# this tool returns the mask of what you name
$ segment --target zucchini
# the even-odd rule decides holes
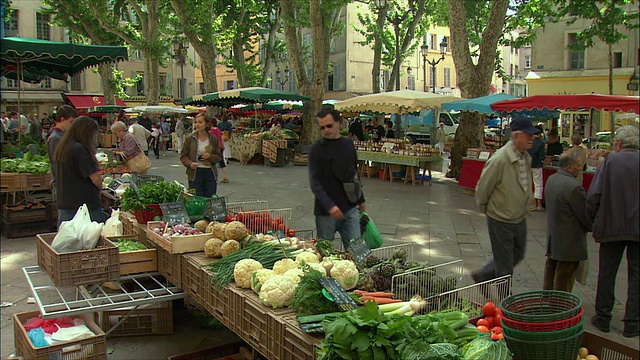
[[[335,317],[340,315],[344,313],[340,312],[333,312],[335,313],[331,313],[312,315],[302,315],[297,317],[298,322],[301,324],[317,323],[321,322],[326,318],[331,317]]]

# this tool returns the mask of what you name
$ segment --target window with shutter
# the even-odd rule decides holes
[[[49,26],[50,19],[50,15],[40,14],[42,13],[36,13],[36,22],[37,38],[43,40],[50,40],[50,24]]]
[[[444,86],[447,87],[451,88],[451,68],[447,67],[444,67]]]
[[[584,69],[585,59],[585,49],[577,50],[569,49],[569,69]],[[571,46],[576,46],[580,44],[580,40],[578,38],[577,33],[568,33],[568,44]]]
[[[10,37],[14,37],[19,35],[19,10],[13,10],[8,20],[5,20],[4,25],[5,36]]]
[[[411,90],[415,90],[415,76],[413,75],[409,75],[408,78],[408,89]]]
[[[71,77],[71,91],[82,91],[82,81],[81,77],[83,73],[81,72],[82,73],[77,73],[72,76]]]
[[[297,84],[295,79],[295,75],[293,71],[290,71],[289,76],[288,85],[289,83],[289,92],[296,93],[297,93]]]
[[[340,90],[340,68],[339,64],[333,64],[333,82],[334,80],[333,86],[333,90],[336,91]]]

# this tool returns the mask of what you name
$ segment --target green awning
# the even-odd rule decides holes
[[[184,105],[194,105],[223,106],[227,107],[241,103],[264,103],[275,100],[305,101],[311,99],[307,96],[260,87],[250,87],[231,90],[221,91],[213,93],[198,95],[185,99],[182,103]]]

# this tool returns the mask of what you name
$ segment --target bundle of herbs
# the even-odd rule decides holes
[[[209,264],[205,265],[205,268],[213,273],[210,278],[211,282],[218,291],[221,291],[223,288],[234,280],[234,268],[237,262],[244,259],[252,259],[261,263],[264,268],[271,269],[275,262],[284,258],[295,258],[295,254],[301,250],[296,250],[286,249],[266,243],[255,242],[251,242],[246,244],[243,248],[235,252]]]
[[[327,299],[322,292],[323,287],[318,280],[326,277],[319,271],[305,264],[303,267],[304,275],[298,284],[294,298],[291,306],[297,314],[322,314],[340,311],[335,303]]]
[[[130,187],[125,190],[122,197],[122,201],[120,207],[121,211],[130,211],[143,210],[148,205],[155,204],[159,204],[171,202],[176,202],[183,190],[179,184],[161,181],[155,184],[148,184],[144,185],[139,188],[139,196],[134,189]]]

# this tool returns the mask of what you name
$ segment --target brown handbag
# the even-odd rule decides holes
[[[151,167],[151,163],[148,157],[144,153],[141,148],[139,144],[137,144],[141,152],[137,155],[131,158],[126,160],[126,166],[136,173],[143,174]]]

